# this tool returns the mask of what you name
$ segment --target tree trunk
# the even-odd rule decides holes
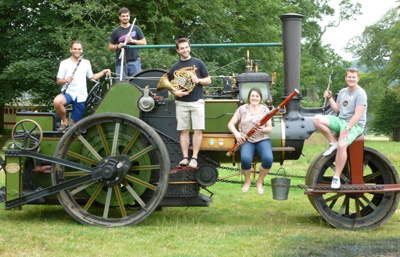
[[[4,134],[5,131],[4,126],[4,109],[5,105],[4,103],[0,103],[0,134]]]
[[[394,128],[393,135],[393,141],[396,142],[400,142],[400,128],[396,128],[395,130]]]

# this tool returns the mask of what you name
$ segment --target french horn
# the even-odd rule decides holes
[[[180,89],[182,88],[186,90],[190,93],[194,88],[196,85],[196,83],[192,82],[192,78],[193,72],[186,70],[176,70],[174,73],[174,79],[170,81],[169,78],[169,73],[164,74],[161,78],[157,85],[157,90],[161,90],[165,88],[169,90],[175,91]]]

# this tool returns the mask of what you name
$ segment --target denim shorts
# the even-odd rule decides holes
[[[66,105],[68,105],[72,104],[73,108],[72,107],[71,119],[77,122],[78,121],[82,119],[85,111],[85,102],[77,102],[76,99],[74,101],[72,98],[67,92],[65,95],[66,103]]]

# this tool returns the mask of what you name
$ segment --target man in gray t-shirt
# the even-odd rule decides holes
[[[326,136],[330,143],[329,148],[322,154],[325,156],[332,154],[337,148],[337,152],[335,162],[335,173],[332,179],[331,187],[336,189],[341,187],[340,176],[347,159],[347,148],[357,137],[363,133],[366,122],[367,102],[367,96],[365,92],[358,84],[360,79],[358,70],[353,68],[346,71],[345,80],[348,86],[340,90],[336,103],[332,97],[332,92],[328,90],[324,92],[324,97],[328,98],[331,109],[340,115],[336,116],[332,115],[316,115],[313,119],[314,124],[321,133]],[[337,141],[332,132],[333,131],[341,133]]]
[[[344,88],[339,92],[338,97],[336,102],[339,104],[340,110],[338,117],[348,122],[349,122],[354,115],[357,106],[367,106],[367,96],[364,90],[358,85],[352,93],[348,88]],[[361,128],[364,128],[366,124],[366,116],[367,108],[363,108],[363,111],[357,123]]]

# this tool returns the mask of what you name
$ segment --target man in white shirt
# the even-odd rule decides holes
[[[55,97],[53,101],[56,113],[61,117],[61,125],[58,131],[63,131],[68,128],[69,124],[65,107],[66,105],[73,104],[73,109],[71,114],[72,124],[82,119],[85,109],[85,102],[88,95],[87,91],[86,78],[97,80],[105,75],[110,76],[112,72],[108,69],[105,69],[100,72],[93,74],[90,61],[85,59],[81,59],[83,52],[82,42],[78,41],[72,41],[70,48],[71,57],[62,61],[60,64],[56,81],[58,85],[67,87],[65,93],[63,92]]]

